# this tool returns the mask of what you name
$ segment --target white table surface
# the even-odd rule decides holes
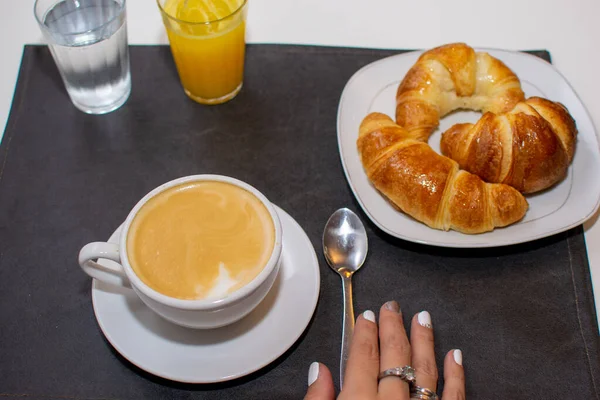
[[[500,2],[481,0],[273,0],[250,0],[247,41],[251,43],[276,43],[309,44],[386,48],[428,48],[455,41],[464,41],[472,46],[511,49],[546,49],[550,51],[554,64],[571,83],[587,107],[596,126],[600,126],[600,79],[596,71],[600,71],[600,0],[507,0]],[[8,117],[24,43],[42,43],[42,37],[33,16],[33,1],[19,0],[0,0],[3,5],[0,22],[0,127],[4,127]],[[128,28],[130,44],[166,44],[167,40],[155,0],[128,0]],[[600,302],[600,226],[597,213],[585,226],[585,235],[590,263],[597,310]]]

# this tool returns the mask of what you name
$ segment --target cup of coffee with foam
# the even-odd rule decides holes
[[[118,244],[99,242],[89,243],[80,250],[79,264],[87,274],[102,281],[130,286],[146,305],[167,320],[180,325],[193,328],[215,328],[235,322],[251,312],[264,298],[272,287],[279,270],[282,248],[282,230],[279,218],[272,204],[256,188],[236,179],[218,175],[196,175],[177,179],[164,184],[150,192],[135,205],[124,223]],[[98,264],[95,260],[99,258],[111,259],[117,263]]]

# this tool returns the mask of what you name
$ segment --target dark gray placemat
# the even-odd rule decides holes
[[[366,223],[371,245],[366,267],[355,276],[355,310],[375,309],[389,298],[399,300],[408,323],[411,315],[425,308],[433,314],[438,357],[454,347],[463,349],[469,399],[553,399],[598,398],[599,366],[598,334],[586,252],[581,228],[530,243],[498,249],[456,250],[422,246],[389,237],[373,226],[359,208],[348,187],[339,160],[336,136],[337,103],[345,83],[358,68],[397,51],[251,44],[248,49],[246,82],[241,94],[227,105],[204,107],[189,101],[181,90],[168,47],[131,47],[133,92],[125,107],[105,116],[88,116],[76,110],[70,103],[46,46],[26,46],[10,118],[0,151],[0,398],[87,398],[168,399],[205,398],[292,399],[304,396],[308,365],[316,359],[330,365],[337,382],[342,310],[341,283],[322,258],[320,240],[324,223],[335,209],[346,205],[358,212]],[[319,255],[322,284],[318,309],[306,332],[291,350],[263,370],[241,379],[222,384],[199,386],[175,384],[146,374],[120,357],[103,338],[94,317],[90,296],[91,280],[79,270],[75,256],[86,242],[107,239],[138,199],[155,186],[176,177],[198,173],[226,174],[247,181],[288,212],[303,226]],[[534,52],[547,60],[548,52]]]

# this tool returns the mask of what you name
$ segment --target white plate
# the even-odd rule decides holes
[[[366,214],[382,230],[395,237],[424,244],[448,247],[493,247],[525,242],[544,237],[569,229],[582,223],[593,215],[599,204],[600,194],[600,180],[597,176],[600,170],[600,151],[593,123],[583,104],[567,81],[552,65],[537,57],[528,54],[501,50],[476,49],[486,51],[506,63],[519,77],[526,96],[539,96],[563,103],[575,119],[579,132],[574,160],[565,179],[547,191],[527,197],[530,207],[524,219],[514,225],[478,235],[468,235],[453,231],[446,232],[432,229],[396,210],[370,183],[362,167],[356,145],[360,123],[367,114],[376,111],[395,117],[395,94],[400,81],[423,52],[412,52],[389,57],[367,65],[354,74],[345,87],[340,100],[337,123],[338,142],[342,163],[349,185]],[[430,137],[429,143],[438,153],[441,133],[456,123],[477,121],[482,115],[476,112],[457,112],[441,120],[439,129]]]
[[[208,383],[225,381],[244,376],[265,366],[276,359],[292,346],[304,331],[311,319],[317,303],[320,287],[319,267],[314,248],[305,233],[295,220],[279,207],[275,206],[281,220],[283,229],[283,262],[278,276],[271,291],[253,312],[240,321],[222,328],[211,330],[195,330],[178,326],[164,320],[144,305],[130,289],[113,286],[94,280],[92,288],[92,297],[95,314],[102,332],[114,348],[125,358],[140,368],[152,374],[175,381],[190,383]],[[117,243],[121,227],[110,237],[109,242]],[[108,260],[100,260],[100,264],[113,262]]]

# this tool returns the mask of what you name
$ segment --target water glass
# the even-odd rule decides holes
[[[131,89],[129,58],[127,43],[126,8],[126,0],[36,0],[34,7],[35,17],[46,40],[72,102],[81,111],[91,114],[102,114],[115,110],[125,103],[129,96]]]

